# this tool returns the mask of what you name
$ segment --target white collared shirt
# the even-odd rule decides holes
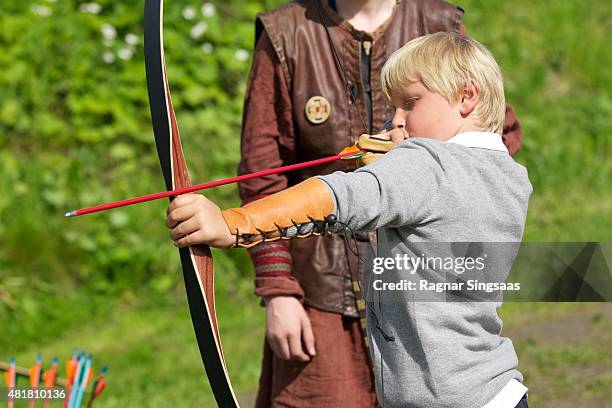
[[[515,379],[510,380],[494,398],[486,404],[483,408],[514,408],[529,389],[526,386],[517,380]]]
[[[468,147],[480,148],[492,150],[501,151],[508,153],[508,151],[502,140],[501,135],[492,132],[480,131],[470,131],[457,134],[445,142],[448,143],[459,144]]]

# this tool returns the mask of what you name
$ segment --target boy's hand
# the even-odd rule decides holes
[[[358,166],[365,166],[370,164],[379,159],[385,153],[408,138],[408,135],[403,128],[396,128],[389,131],[384,131],[375,135],[362,134],[357,141],[357,145],[361,150],[365,150],[367,153],[358,160]]]
[[[219,248],[227,248],[232,246],[235,242],[235,237],[231,234],[218,206],[214,203],[201,195],[192,193],[179,196],[172,201],[167,211],[167,219],[166,226],[172,230],[171,237],[177,247],[183,247],[201,244],[205,244]]]

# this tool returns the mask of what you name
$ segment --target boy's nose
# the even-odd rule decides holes
[[[404,127],[406,126],[406,122],[405,117],[402,110],[400,109],[396,109],[395,113],[391,122],[393,128]]]

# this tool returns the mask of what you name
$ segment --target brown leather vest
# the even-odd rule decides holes
[[[314,0],[298,0],[257,16],[257,36],[263,29],[267,32],[280,62],[292,100],[298,162],[334,155],[355,142],[360,134],[367,133],[368,112],[363,89],[369,85],[372,90],[372,129],[377,132],[392,115],[392,111],[386,103],[380,90],[380,71],[389,55],[411,39],[430,33],[441,31],[458,31],[463,10],[440,0],[399,0],[383,32],[371,34],[357,31],[322,4],[324,21],[327,26],[349,85],[357,90],[355,104],[351,103],[348,92],[337,67],[327,35]],[[334,235],[290,241],[293,260],[293,273],[304,289],[306,304],[324,310],[356,316],[351,274],[356,274],[357,263],[354,255],[347,255],[342,237]],[[306,102],[313,96],[323,96],[331,104],[331,113],[328,120],[320,124],[311,124],[305,113]],[[316,174],[328,174],[337,170],[352,171],[355,164],[348,162],[337,162],[289,174],[290,186]],[[370,73],[370,84],[363,84],[361,65],[364,42],[369,49]]]

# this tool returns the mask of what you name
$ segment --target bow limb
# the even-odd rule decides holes
[[[167,189],[172,190],[191,185],[181,146],[179,132],[172,104],[165,66],[163,44],[163,0],[145,0],[144,31],[145,66],[150,107],[156,146]],[[179,249],[190,313],[203,363],[218,405],[223,408],[239,406],[231,385],[225,364],[215,315],[213,259],[209,247],[204,245]]]

